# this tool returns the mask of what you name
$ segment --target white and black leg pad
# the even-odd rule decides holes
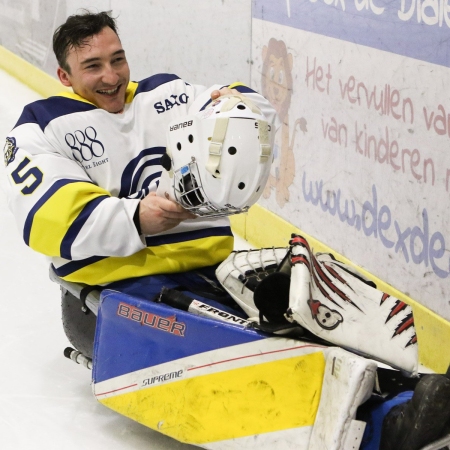
[[[317,336],[336,345],[391,365],[412,374],[416,374],[418,369],[418,348],[412,308],[400,300],[376,288],[375,285],[349,266],[337,260],[330,254],[313,253],[307,240],[301,236],[294,236],[291,242],[291,276],[289,309],[286,315],[287,319],[296,322]]]
[[[329,349],[327,356],[320,401],[309,445],[309,450],[355,450],[359,449],[366,423],[355,420],[357,408],[369,398],[373,390],[377,365],[372,361],[358,356],[340,348],[334,347]]]

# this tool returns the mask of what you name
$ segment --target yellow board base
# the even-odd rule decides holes
[[[52,77],[46,73],[2,46],[0,46],[0,68],[15,78],[35,91],[43,97],[46,98],[64,91],[72,92],[72,90],[63,86],[57,79]]]

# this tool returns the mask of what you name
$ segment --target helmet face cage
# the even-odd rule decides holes
[[[209,201],[203,188],[200,173],[196,159],[193,156],[191,162],[174,171],[174,190],[176,201],[186,209],[199,216],[215,216],[215,217],[232,215],[248,211],[249,207],[237,208],[228,204],[222,209],[215,206]]]

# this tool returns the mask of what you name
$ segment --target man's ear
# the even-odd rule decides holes
[[[58,77],[60,81],[64,86],[71,87],[72,85],[70,81],[68,72],[66,71],[60,67],[58,67],[57,72]]]

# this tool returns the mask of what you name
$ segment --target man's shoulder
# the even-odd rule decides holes
[[[135,94],[135,96],[141,93],[146,92],[152,91],[162,86],[172,82],[179,81],[185,83],[180,77],[174,74],[162,73],[158,73],[160,74],[155,74],[138,82]]]
[[[15,126],[15,128],[23,124],[32,123],[37,124],[43,131],[51,121],[62,116],[74,113],[89,111],[97,108],[96,106],[86,101],[84,101],[78,96],[68,94],[60,94],[62,95],[53,96],[46,99],[36,101],[26,105],[18,121]]]

